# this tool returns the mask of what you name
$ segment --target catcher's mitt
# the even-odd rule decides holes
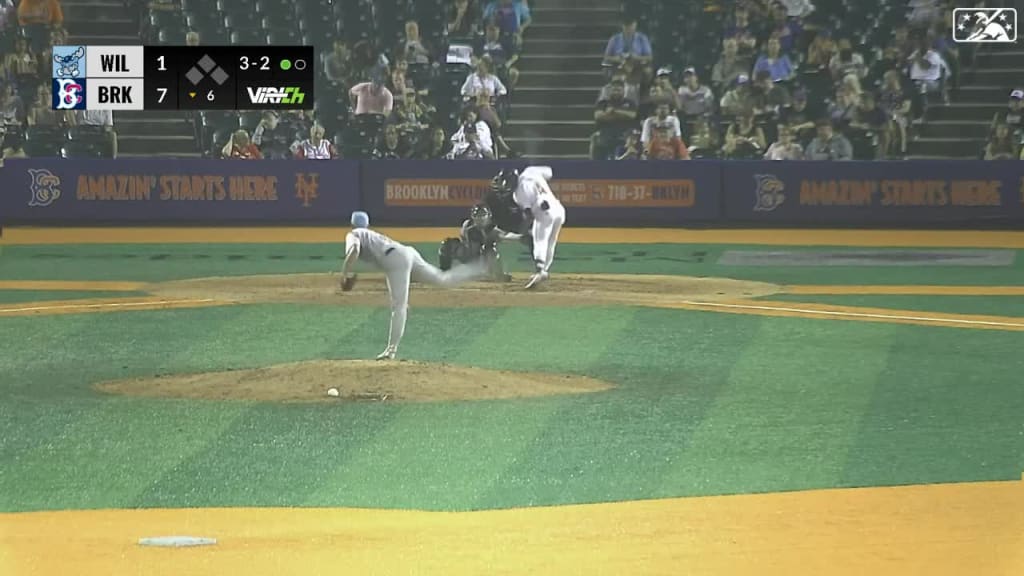
[[[341,282],[341,291],[346,292],[351,291],[356,283],[357,279],[357,275],[353,274],[343,278]]]

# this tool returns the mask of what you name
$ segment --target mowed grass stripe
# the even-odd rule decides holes
[[[914,295],[825,295],[781,294],[768,297],[772,300],[797,303],[813,303],[834,306],[871,308],[946,314],[963,314],[1008,317],[1017,317],[1019,322],[1024,322],[1024,298],[1013,296],[968,296],[964,295],[948,296]]]
[[[742,493],[832,487],[841,474],[847,451],[852,443],[879,376],[888,361],[893,329],[885,326],[854,324],[839,326],[792,319],[772,319],[761,322],[754,338],[733,361],[728,379],[703,421],[675,458],[676,465],[661,478],[662,489],[687,494]]]
[[[96,299],[108,299],[125,298],[140,299],[149,295],[144,292],[100,291],[79,291],[16,289],[1,289],[0,294],[0,308],[7,308],[6,304],[17,304],[33,302],[60,301]]]
[[[665,469],[673,465],[672,458],[702,419],[728,372],[731,358],[743,348],[761,319],[755,317],[723,322],[721,315],[636,308],[631,320],[589,365],[586,372],[609,379],[620,387],[609,393],[586,397],[562,407],[530,441],[525,451],[507,466],[489,492],[478,503],[481,508],[516,506],[517,501],[545,505],[640,499],[676,494],[659,490],[659,481]],[[582,339],[577,346],[587,346]]]
[[[307,499],[307,504],[328,504],[344,497],[373,505],[442,510],[466,509],[480,496],[488,492],[508,468],[521,458],[532,440],[563,407],[586,401],[583,397],[566,396],[518,401],[455,403],[440,405],[406,405],[368,442],[352,451],[349,458],[334,470],[321,489]],[[581,370],[602,353],[606,344],[629,322],[632,312],[627,309],[591,311],[587,309],[562,310],[517,308],[492,311],[493,317],[485,323],[461,310],[444,319],[461,330],[456,347],[431,330],[431,340],[418,339],[405,353],[417,359],[445,361],[488,368],[530,371]],[[594,330],[586,348],[580,349],[577,328],[569,319],[583,319]]]
[[[891,361],[879,376],[880,385],[874,390],[868,410],[854,437],[855,442],[846,459],[841,485],[854,486],[1020,479],[1024,466],[1024,391],[1021,375],[1024,371],[1024,357],[1021,353],[1021,338],[1018,334],[986,331],[971,332],[969,338],[960,332],[903,326],[896,329]]]

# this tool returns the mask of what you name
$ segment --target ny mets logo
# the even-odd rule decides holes
[[[784,183],[774,175],[763,175],[759,174],[754,176],[756,184],[755,194],[756,198],[754,211],[773,211],[783,203],[785,199],[784,193],[785,189]]]
[[[319,177],[319,173],[297,173],[295,186],[296,192],[296,198],[302,201],[303,207],[310,207],[315,199],[318,198]]]
[[[30,186],[31,197],[29,201],[28,205],[34,207],[44,207],[48,206],[61,197],[61,193],[60,188],[61,182],[60,178],[48,170],[44,169],[28,169],[28,172],[32,179]]]

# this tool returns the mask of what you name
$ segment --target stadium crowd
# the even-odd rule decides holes
[[[716,48],[696,56],[682,48],[652,41],[644,31],[643,2],[626,0],[621,30],[608,39],[603,61],[607,82],[596,99],[590,154],[593,159],[675,159],[710,158],[794,160],[894,159],[904,157],[917,125],[932,102],[948,100],[965,57],[950,37],[952,4],[944,0],[911,0],[887,34],[868,45],[844,33],[843,27],[809,0],[704,0],[699,9],[720,27],[705,36]],[[197,45],[205,42],[314,44],[318,49],[316,109],[308,112],[202,112],[191,115],[200,154],[229,158],[363,158],[472,159],[517,157],[503,136],[520,73],[518,61],[533,20],[527,0],[123,0],[140,22],[140,42]],[[117,155],[117,136],[110,112],[59,112],[51,107],[52,46],[68,43],[61,0],[0,0],[0,123],[2,156],[108,157]],[[1012,90],[1007,109],[993,117],[989,144],[978,155],[985,158],[1020,158],[1024,91]]]
[[[842,24],[816,8],[810,0],[739,0],[735,2],[705,1],[702,9],[716,15],[705,20],[720,23],[718,32],[703,39],[720,41],[720,50],[702,67],[686,54],[680,60],[694,63],[677,72],[670,66],[652,67],[660,55],[631,12],[623,19],[622,29],[608,40],[603,63],[609,81],[598,96],[594,114],[596,129],[591,140],[592,159],[673,159],[710,158],[796,160],[902,159],[931,102],[949,100],[949,92],[957,86],[963,55],[951,36],[954,4],[937,0],[912,0],[896,20],[876,24],[890,24],[892,35],[878,35],[879,44],[865,45],[844,32]],[[1022,90],[1012,91],[1007,110],[993,118],[990,143],[979,154],[986,159],[1020,157]]]

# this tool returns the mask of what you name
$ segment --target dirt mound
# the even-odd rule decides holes
[[[682,300],[707,301],[765,296],[781,292],[778,286],[766,283],[718,278],[649,275],[557,274],[535,291],[523,291],[524,277],[510,283],[481,282],[468,284],[454,289],[444,289],[415,283],[410,291],[410,304],[414,306],[439,307],[513,306],[575,306],[609,304],[621,304],[657,306]],[[155,295],[172,299],[213,299],[226,302],[270,302],[378,305],[386,303],[386,288],[383,274],[362,274],[354,291],[343,294],[338,292],[338,276],[329,274],[293,274],[238,277],[218,277],[167,282],[148,285],[145,290]]]
[[[608,383],[582,376],[486,370],[472,367],[404,361],[380,362],[369,360],[326,360],[284,364],[262,368],[113,381],[97,384],[94,388],[105,393],[149,397],[277,402],[351,402],[355,401],[396,402],[437,402],[463,400],[507,399],[597,392],[613,388]],[[338,398],[326,395],[329,388],[338,388]]]

